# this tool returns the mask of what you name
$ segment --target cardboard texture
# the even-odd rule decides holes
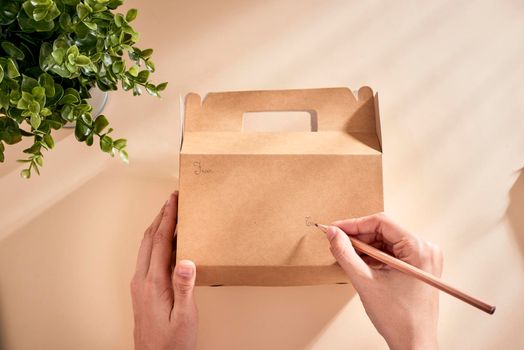
[[[358,98],[347,88],[209,93],[202,102],[199,95],[191,93],[186,96],[183,140],[180,156],[179,210],[177,248],[177,259],[191,259],[197,264],[197,285],[250,285],[273,286],[345,283],[350,282],[329,251],[329,244],[322,232],[310,225],[312,221],[328,223],[338,219],[361,216],[383,211],[382,153],[377,98],[369,87],[361,87],[358,92]],[[259,111],[309,111],[312,115],[312,132],[242,132],[243,113]]]

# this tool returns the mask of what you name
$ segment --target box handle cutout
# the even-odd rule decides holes
[[[312,110],[307,110],[305,111],[267,111],[245,112],[242,117],[242,132],[318,132],[318,120],[316,111]]]
[[[334,131],[376,133],[373,91],[368,87],[361,87],[356,96],[349,88],[325,88],[317,89],[283,90],[243,91],[208,93],[203,100],[197,93],[190,93],[186,96],[185,105],[186,124],[184,130],[190,132],[233,132],[257,130],[272,131],[279,125],[278,130],[287,131],[295,127],[307,130],[306,132],[317,131]],[[281,122],[265,121],[252,125],[253,121],[244,122],[243,117],[245,113],[261,112],[288,112],[307,112],[311,114],[311,128],[304,128],[302,122]]]

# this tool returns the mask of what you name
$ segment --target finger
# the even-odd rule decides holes
[[[334,225],[340,228],[349,235],[375,235],[375,240],[382,240],[389,245],[393,245],[401,241],[413,239],[416,238],[391,220],[385,215],[381,213],[363,217],[344,220],[334,222],[333,225]]]
[[[161,220],[167,201],[166,201],[159,212],[156,216],[152,223],[146,230],[139,249],[138,254],[136,266],[136,276],[142,278],[146,276],[149,268],[151,255],[152,243],[152,233],[155,232]]]
[[[150,232],[152,233],[156,232],[161,222],[166,205],[167,206],[169,199],[164,203],[164,204],[152,223],[149,228]]]
[[[374,241],[369,243],[362,241],[365,243],[377,249],[387,253],[394,256],[394,254],[390,246],[389,246],[383,241],[378,241]],[[358,250],[356,250],[357,254],[369,265],[370,265],[367,259],[363,258],[368,256],[367,254],[362,252]],[[356,236],[357,239],[361,241],[360,236]],[[373,261],[377,261],[374,258]]]
[[[176,264],[173,276],[173,286],[175,298],[174,309],[175,307],[176,312],[185,312],[193,310],[194,306],[193,293],[196,277],[196,266],[192,261],[186,260],[181,260]]]
[[[362,258],[362,259],[371,269],[376,270],[384,269],[387,265],[369,256],[365,255],[364,255],[360,257]]]
[[[372,277],[370,268],[366,264],[358,255],[353,247],[349,238],[341,229],[335,226],[329,226],[327,230],[326,235],[330,243],[330,250],[337,261],[347,274],[354,285],[358,285],[362,278],[368,278]]]
[[[431,242],[427,241],[426,242],[426,243],[431,251],[431,261],[432,269],[430,272],[439,277],[441,276],[443,268],[443,253],[441,248],[437,245]]]
[[[177,233],[178,229],[176,227],[175,230],[174,237],[172,243],[171,263],[171,269],[174,269],[174,267],[176,263],[177,244]]]
[[[374,234],[377,241],[383,241],[388,247],[387,251],[391,253],[397,258],[409,263],[420,268],[424,265],[425,258],[422,241],[409,233],[391,220],[385,215],[381,213],[368,216],[340,221],[334,224],[350,235],[355,235]]]
[[[178,193],[174,192],[170,197],[167,203],[157,229],[153,234],[150,266],[149,267],[148,274],[151,278],[168,280],[171,276],[170,261],[171,263],[172,243],[176,224],[178,201]]]

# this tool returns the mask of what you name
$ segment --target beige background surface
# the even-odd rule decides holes
[[[231,1],[129,1],[125,7],[140,7],[136,26],[142,32],[141,47],[155,47],[156,80],[171,82],[161,101],[151,97],[134,98],[121,92],[112,94],[106,110],[118,135],[128,136],[131,164],[127,166],[75,141],[71,131],[61,131],[56,149],[46,155],[43,176],[26,181],[19,178],[16,160],[23,146],[11,147],[7,154],[9,161],[0,166],[0,305],[1,341],[4,349],[130,349],[132,345],[132,313],[128,288],[141,233],[177,182],[178,95],[190,91],[204,92],[228,90],[369,85],[379,91],[383,124],[385,193],[386,211],[413,231],[442,245],[446,255],[444,279],[498,305],[497,313],[491,317],[442,294],[441,299],[440,341],[443,349],[524,349],[524,333],[520,330],[524,319],[524,172],[524,100],[522,84],[524,80],[524,4],[520,1],[248,1]],[[201,315],[200,349],[380,349],[386,346],[367,318],[357,296],[348,285],[292,288],[199,288],[196,293]]]

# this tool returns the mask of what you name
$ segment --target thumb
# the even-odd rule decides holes
[[[196,276],[196,268],[194,262],[187,260],[181,260],[176,264],[173,279],[173,286],[175,299],[175,303],[174,307],[176,311],[183,311],[182,309],[194,308],[193,296],[193,292]]]
[[[333,255],[339,264],[350,278],[353,284],[357,284],[363,278],[371,278],[372,272],[368,265],[364,262],[356,252],[347,234],[338,227],[334,226],[329,226],[326,231],[326,235],[330,243],[330,250]]]

